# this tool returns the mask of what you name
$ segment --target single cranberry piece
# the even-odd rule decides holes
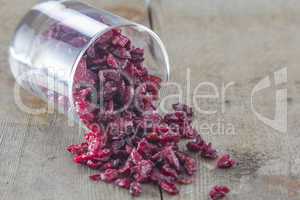
[[[170,183],[175,182],[176,178],[173,178],[175,177],[165,175],[156,168],[155,167],[152,171],[152,172],[149,178],[150,178],[151,181],[155,183],[165,182],[169,182]]]
[[[107,57],[107,63],[111,68],[116,69],[118,68],[118,64],[116,60],[112,54],[109,54]]]
[[[161,169],[161,171],[164,175],[169,176],[176,178],[178,177],[178,174],[176,170],[172,169],[170,165],[168,164],[164,164]]]
[[[140,154],[145,155],[150,155],[155,148],[152,144],[151,144],[144,138],[142,140],[138,142],[137,150]]]
[[[166,182],[160,182],[159,184],[161,188],[162,189],[167,192],[167,193],[171,195],[175,195],[179,193],[179,191],[175,184]]]
[[[176,181],[177,181],[177,183],[185,185],[187,184],[191,184],[194,180],[193,181],[193,177],[181,175],[181,176],[178,177]]]
[[[130,189],[129,190],[131,195],[135,196],[139,196],[141,194],[142,190],[141,184],[140,183],[135,181],[134,183],[133,181],[130,185]]]
[[[127,160],[124,165],[123,167],[122,167],[118,170],[120,174],[125,175],[130,175],[131,174],[131,170],[133,166],[133,165],[130,160]]]
[[[232,159],[231,159],[229,154],[226,154],[224,155],[218,160],[217,165],[218,168],[222,169],[234,167],[236,165],[236,161]]]
[[[126,47],[130,41],[128,38],[120,34],[120,35],[115,36],[112,41],[113,44],[115,45],[119,45],[121,47]]]
[[[73,158],[75,159],[73,159],[75,163],[82,164],[84,164],[90,159],[92,158],[88,155],[84,154],[80,155],[77,156]]]
[[[143,158],[142,157],[139,152],[135,149],[134,148],[131,152],[130,157],[131,161],[135,164],[137,164],[141,161],[142,161]]]
[[[193,152],[197,152],[201,151],[201,150],[205,144],[205,142],[200,135],[197,135],[195,139],[194,140],[187,143],[187,145],[186,145],[188,150]]]
[[[112,161],[109,161],[107,162],[101,166],[101,170],[113,169],[114,168],[113,163]]]
[[[106,169],[108,170],[104,170],[106,171],[100,174],[101,178],[102,181],[111,182],[117,179],[119,175],[118,172],[118,170],[114,169]]]
[[[180,133],[175,132],[171,130],[167,132],[162,134],[161,137],[161,143],[166,144],[174,142],[174,143],[178,143],[180,141],[181,137],[179,134]]]
[[[157,132],[150,132],[149,135],[148,133],[146,137],[149,142],[157,142],[161,139],[160,138]]]
[[[87,152],[88,148],[88,144],[86,143],[81,143],[83,144],[75,145],[70,145],[67,149],[68,151],[74,155],[80,155]]]
[[[98,169],[102,166],[102,162],[96,161],[88,160],[86,164],[89,168],[94,169]]]
[[[203,145],[202,149],[201,150],[201,156],[204,158],[212,159],[216,159],[218,155],[217,156],[217,152],[216,150],[212,148],[212,144],[211,143]]]
[[[112,153],[110,149],[102,149],[98,151],[93,154],[93,159],[100,161],[106,161],[111,157]]]
[[[100,181],[101,179],[101,175],[100,174],[97,174],[89,176],[90,179],[94,181]]]
[[[177,151],[176,154],[178,157],[181,163],[183,163],[184,169],[186,170],[187,174],[192,175],[196,172],[197,168],[196,160],[191,157],[188,155],[182,152]]]
[[[144,49],[139,48],[136,48],[132,49],[130,53],[131,55],[131,60],[133,61],[142,62],[144,59]]]
[[[193,117],[193,112],[192,108],[184,104],[176,103],[178,104],[173,104],[172,106],[175,111],[181,111],[186,113],[188,117]]]
[[[171,166],[175,167],[175,169],[179,171],[180,167],[180,164],[178,159],[177,156],[176,156],[172,146],[168,146],[170,147],[166,147],[163,151],[163,154],[164,158],[168,161]]]
[[[116,185],[122,188],[129,189],[130,188],[131,180],[128,178],[119,178],[121,179],[117,179],[115,182],[115,186]]]
[[[216,200],[224,198],[230,191],[230,189],[228,187],[224,186],[214,186],[212,190],[210,191],[209,195],[212,200]]]
[[[197,170],[197,166],[196,162],[193,158],[189,157],[186,157],[185,159],[184,166],[186,170],[188,175],[193,175]]]
[[[160,84],[161,84],[162,80],[162,79],[156,76],[150,75],[146,77],[145,80],[146,81],[148,81],[156,84],[157,86],[158,89]]]
[[[139,182],[143,182],[143,181],[147,180],[150,175],[151,172],[154,166],[153,162],[149,160],[143,160],[139,162],[134,169],[135,173],[136,173],[135,176],[135,180]]]

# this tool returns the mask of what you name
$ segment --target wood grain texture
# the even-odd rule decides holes
[[[80,128],[76,126],[70,127],[65,117],[55,112],[39,115],[30,115],[22,112],[15,103],[13,88],[15,83],[13,78],[9,72],[9,67],[7,59],[7,53],[10,38],[18,22],[28,9],[38,1],[26,0],[26,2],[19,0],[14,0],[8,1],[0,0],[1,7],[0,14],[1,19],[0,24],[0,92],[1,90],[0,100],[0,200],[15,200],[19,199],[28,200],[71,200],[87,199],[91,200],[98,199],[132,199],[128,191],[120,189],[104,183],[95,184],[89,180],[88,176],[94,173],[83,167],[74,165],[71,157],[65,150],[66,146],[80,142],[83,134]],[[147,10],[143,1],[137,0],[115,0],[117,1],[103,0],[99,1],[93,0],[86,1],[94,6],[108,10],[134,21],[148,25],[148,17]],[[21,96],[25,105],[38,108],[47,108],[47,104],[35,97],[25,91],[21,91]],[[140,199],[160,199],[159,189],[152,186],[147,186],[143,188],[144,192]]]
[[[298,149],[300,144],[299,130],[300,84],[299,52],[300,54],[299,20],[300,2],[291,0],[260,0],[244,1],[188,0],[184,1],[166,0],[151,0],[152,21],[154,30],[158,33],[166,45],[169,53],[171,64],[171,80],[179,84],[183,95],[183,101],[193,105],[193,91],[200,82],[208,82],[216,86],[221,96],[222,84],[234,83],[226,91],[224,99],[220,96],[217,99],[202,99],[197,102],[203,110],[216,110],[216,113],[208,115],[197,112],[195,119],[195,127],[222,152],[229,152],[239,160],[240,164],[236,169],[225,172],[214,169],[214,165],[197,158],[200,168],[195,184],[181,187],[181,194],[176,197],[170,197],[164,193],[164,199],[208,199],[208,192],[214,184],[227,184],[233,189],[229,199],[300,199],[300,184],[299,157]],[[288,116],[287,127],[287,132],[281,133],[268,126],[258,119],[251,109],[251,90],[266,76],[270,76],[271,87],[261,91],[254,96],[254,107],[260,113],[270,118],[274,118],[275,108],[275,95],[276,89],[287,89],[287,99],[281,100],[287,103]],[[288,77],[287,83],[278,86],[274,86],[274,71],[287,67]],[[163,97],[178,92],[175,87],[167,87],[164,92]],[[205,94],[216,94],[211,86],[200,90]],[[235,135],[225,134],[233,124]],[[206,125],[213,127],[212,131],[205,130]],[[218,130],[223,124],[225,131]],[[168,102],[178,101],[173,99]],[[186,81],[188,75],[190,81]]]

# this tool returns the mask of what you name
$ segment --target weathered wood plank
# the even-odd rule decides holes
[[[0,12],[1,21],[0,24],[0,62],[0,77],[1,81],[0,88],[1,93],[0,99],[0,195],[3,200],[21,199],[28,200],[53,199],[57,200],[80,199],[132,199],[127,190],[122,190],[107,184],[101,183],[95,184],[90,181],[88,176],[94,172],[83,167],[77,166],[73,164],[71,156],[64,150],[68,144],[79,143],[83,135],[82,131],[77,126],[73,127],[69,126],[65,117],[57,113],[53,113],[35,116],[24,113],[15,104],[13,93],[14,80],[12,76],[8,76],[9,67],[7,59],[7,52],[10,39],[15,27],[20,19],[25,13],[36,1],[26,1],[26,4],[22,1],[17,0],[7,1],[0,0],[1,5]],[[140,23],[148,25],[148,17],[147,10],[143,1],[135,0],[123,0],[111,1],[107,0],[101,1],[90,0],[85,1],[97,7],[103,8]],[[26,105],[30,107],[38,107],[45,108],[48,106],[37,98],[22,90],[21,97]],[[150,186],[143,188],[144,192],[140,199],[160,199],[160,194],[158,188]]]
[[[220,95],[217,99],[201,99],[200,105],[203,110],[217,110],[215,114],[196,113],[195,126],[203,133],[205,138],[213,142],[220,150],[232,153],[240,162],[240,166],[233,170],[225,173],[214,169],[214,165],[198,159],[201,164],[198,176],[195,184],[182,187],[180,196],[173,199],[207,199],[208,192],[214,184],[226,184],[232,188],[232,199],[296,199],[300,197],[299,190],[300,177],[299,162],[300,155],[296,152],[300,142],[299,134],[297,132],[300,101],[299,88],[299,68],[300,38],[297,34],[299,30],[299,20],[300,2],[296,1],[270,0],[236,1],[232,0],[226,1],[198,0],[199,1],[152,0],[151,7],[154,28],[167,46],[171,62],[171,80],[179,84],[183,92],[183,101],[193,105],[193,91],[200,82],[208,82],[216,86],[221,96],[222,85],[234,82],[226,91],[223,99]],[[254,87],[266,76],[270,76],[271,87],[256,94],[254,100],[254,107],[263,115],[273,118],[275,111],[275,90],[287,88],[288,96],[279,103],[286,102],[288,111],[287,132],[281,133],[268,126],[258,119],[251,109],[251,93]],[[288,79],[287,83],[274,87],[274,71],[287,67]],[[201,87],[197,93],[215,94],[214,87]],[[225,126],[225,133],[233,124],[235,135],[224,135],[224,131],[215,129],[223,125]],[[164,91],[164,96],[177,92],[173,87]],[[190,71],[190,87],[186,80],[188,67]],[[214,127],[214,131],[207,131],[206,126]],[[169,198],[164,193],[164,198]]]

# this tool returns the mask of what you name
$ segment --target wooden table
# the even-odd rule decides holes
[[[208,199],[208,192],[214,184],[227,184],[233,189],[229,199],[258,200],[290,199],[295,200],[300,199],[300,137],[299,133],[300,103],[300,26],[300,2],[296,0],[253,0],[249,1],[223,0],[153,0],[148,4],[140,0],[88,0],[92,5],[103,8],[130,19],[148,26],[156,31],[167,46],[171,63],[171,81],[179,83],[184,96],[183,102],[193,103],[193,90],[200,83],[210,83],[200,90],[213,95],[218,89],[219,97],[215,99],[201,99],[200,105],[203,110],[217,111],[213,114],[196,113],[195,126],[202,130],[201,123],[213,127],[225,126],[225,131],[213,131],[203,136],[223,152],[229,152],[239,160],[240,164],[236,169],[224,172],[215,169],[213,164],[197,158],[200,168],[194,184],[181,187],[181,192],[179,196],[172,197],[160,192],[159,187],[145,186],[143,195],[138,199],[186,199],[200,200]],[[9,40],[17,23],[24,14],[36,1],[32,0],[0,0],[0,62],[0,200],[33,200],[132,199],[128,192],[103,183],[95,184],[88,180],[88,176],[92,172],[86,168],[74,165],[65,149],[66,145],[79,142],[82,134],[76,126],[72,127],[68,126],[66,118],[57,113],[30,115],[21,111],[14,102],[13,88],[15,83],[13,77],[6,74],[9,69],[7,54]],[[287,131],[279,131],[269,126],[257,117],[260,113],[271,119],[275,114],[275,96],[277,89],[287,90],[287,96],[280,100],[278,106],[287,103]],[[255,94],[253,105],[258,113],[256,116],[251,107],[251,91],[264,77],[269,77],[271,86]],[[41,101],[23,90],[21,97],[25,105],[33,107],[48,107]],[[164,95],[173,94],[177,90],[168,85],[164,90]],[[234,134],[227,134],[229,124],[234,127]],[[232,82],[224,94],[221,93],[223,86]],[[287,83],[284,82],[284,70],[287,70]],[[274,73],[282,68],[276,80]],[[277,86],[278,78],[284,83]],[[190,82],[186,82],[186,76],[190,76]]]

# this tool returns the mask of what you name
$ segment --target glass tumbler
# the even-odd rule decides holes
[[[159,77],[164,81],[168,80],[169,74],[169,60],[164,45],[156,34],[145,26],[132,22],[101,9],[96,9],[78,1],[70,0],[62,0],[60,1],[48,1],[40,3],[35,6],[27,13],[18,26],[13,37],[9,50],[9,59],[12,72],[16,80],[19,85],[50,104],[76,122],[80,122],[78,115],[75,111],[72,91],[74,83],[74,76],[77,68],[82,57],[91,45],[99,38],[108,32],[117,29],[122,31],[122,34],[129,38],[134,46],[144,49],[145,58],[145,62],[150,73]]]

